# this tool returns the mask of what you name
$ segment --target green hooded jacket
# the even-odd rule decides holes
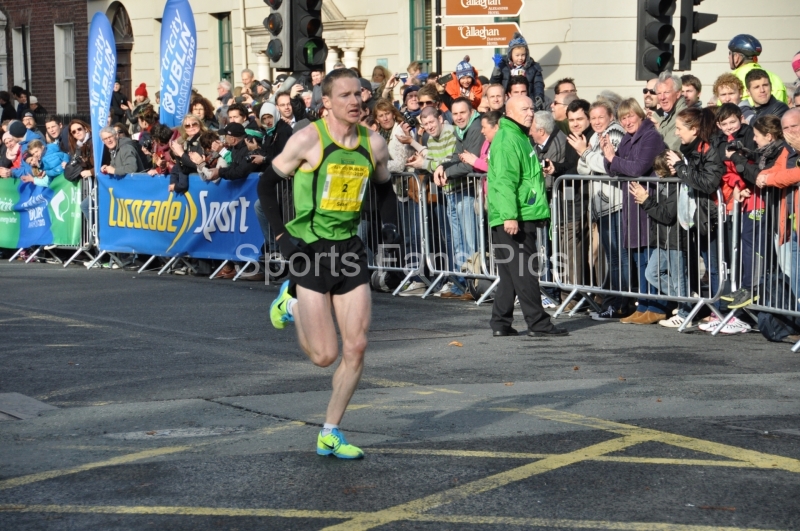
[[[536,153],[526,133],[518,123],[504,117],[499,120],[499,127],[491,144],[488,159],[488,207],[489,223],[491,227],[502,225],[506,220],[529,221],[545,220],[551,218],[545,190],[545,182]]]

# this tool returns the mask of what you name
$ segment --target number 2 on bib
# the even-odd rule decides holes
[[[326,180],[324,186],[320,208],[327,210],[356,212],[360,212],[369,177],[369,169],[364,166],[337,164],[328,164]]]

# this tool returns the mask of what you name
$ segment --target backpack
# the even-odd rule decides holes
[[[492,284],[491,280],[479,278],[467,278],[467,288],[469,292],[476,301],[480,299],[490,288]],[[480,253],[476,252],[466,261],[461,265],[461,272],[468,274],[484,274],[482,269]],[[487,262],[489,258],[489,254],[487,251],[486,256]]]
[[[782,342],[787,336],[800,334],[800,318],[792,316],[763,312],[758,313],[758,327],[764,338],[773,342]],[[768,275],[761,287],[761,298],[758,303],[772,308],[793,309],[796,295],[792,295],[791,290],[786,283],[783,275]]]

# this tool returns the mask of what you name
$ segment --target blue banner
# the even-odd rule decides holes
[[[98,12],[92,18],[89,34],[88,45],[88,64],[92,142],[95,172],[99,173],[103,151],[103,145],[100,134],[100,130],[108,125],[108,118],[110,111],[111,99],[115,82],[117,61],[115,40],[113,31],[108,19],[104,13]]]
[[[100,249],[112,252],[132,252],[162,256],[188,256],[199,258],[245,261],[257,259],[264,240],[254,209],[257,198],[258,174],[253,174],[246,179],[231,181],[205,182],[196,175],[189,175],[189,191],[184,194],[168,192],[169,178],[142,174],[132,174],[121,178],[103,175],[98,178],[98,225]]]
[[[159,122],[173,128],[179,126],[184,115],[188,114],[196,59],[197,42],[194,16],[188,0],[167,0],[163,14],[161,32],[161,50],[160,73],[161,71]]]

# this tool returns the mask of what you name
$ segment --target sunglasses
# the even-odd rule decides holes
[[[188,124],[184,124],[184,128],[190,128],[199,127],[199,124],[197,123],[190,123]]]
[[[642,90],[643,94],[647,94],[656,95],[656,91],[653,89],[643,88]]]
[[[426,106],[430,105],[431,106],[435,106],[435,102],[431,100],[419,100],[419,104],[422,106]]]
[[[70,133],[73,134],[80,132],[84,130],[82,127],[77,127],[75,128],[70,130]]]

